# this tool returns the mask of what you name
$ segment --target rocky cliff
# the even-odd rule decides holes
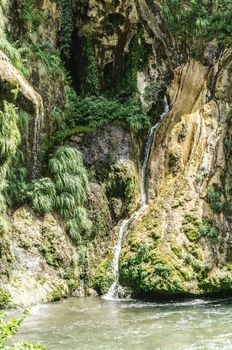
[[[231,290],[232,283],[231,262],[231,167],[230,163],[231,141],[231,75],[232,53],[228,36],[218,38],[215,33],[208,37],[202,22],[196,19],[196,32],[188,33],[185,28],[175,26],[165,1],[130,0],[100,1],[12,1],[0,3],[0,40],[1,122],[0,139],[1,181],[0,211],[1,215],[0,252],[0,306],[16,306],[56,300],[62,297],[106,292],[112,283],[112,260],[120,220],[128,217],[140,206],[140,183],[144,144],[149,127],[156,122],[161,111],[164,94],[168,99],[170,110],[155,131],[147,174],[148,206],[139,219],[127,230],[120,261],[120,283],[138,297],[151,297],[180,294],[197,295]],[[210,22],[215,11],[220,11],[220,1],[217,9],[207,8]]]

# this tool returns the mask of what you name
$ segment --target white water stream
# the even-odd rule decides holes
[[[164,98],[164,108],[163,112],[160,116],[158,122],[149,130],[145,147],[141,175],[141,203],[139,209],[133,213],[131,217],[122,221],[119,228],[119,234],[117,243],[114,250],[114,255],[112,265],[114,281],[109,290],[104,296],[103,294],[103,299],[109,300],[113,300],[118,298],[119,283],[119,262],[121,251],[123,241],[129,224],[134,224],[139,218],[147,207],[148,205],[148,197],[146,189],[146,176],[150,153],[153,140],[153,136],[155,131],[158,127],[163,119],[169,111],[169,107],[166,95]]]
[[[37,178],[40,174],[40,163],[39,159],[41,144],[41,137],[43,124],[43,120],[44,114],[42,101],[41,104],[36,104],[36,111],[34,123],[33,147],[32,152],[33,156],[32,175],[32,179],[33,179]]]

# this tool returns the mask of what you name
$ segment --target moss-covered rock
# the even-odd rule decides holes
[[[90,284],[100,295],[105,294],[109,289],[114,280],[112,273],[112,262],[110,258],[106,258],[101,262],[97,268]]]
[[[11,296],[9,292],[5,289],[0,288],[0,308],[6,308],[10,305],[11,301]]]

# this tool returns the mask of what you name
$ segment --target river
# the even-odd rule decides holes
[[[165,350],[228,349],[232,349],[232,299],[206,300],[194,300],[166,302],[116,301],[108,301],[94,296],[94,298],[72,298],[51,304],[36,306],[31,309],[31,314],[24,323],[19,334],[15,337],[14,341],[28,340],[43,343],[49,350]]]

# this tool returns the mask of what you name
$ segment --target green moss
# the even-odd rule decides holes
[[[71,264],[67,267],[65,271],[64,278],[66,279],[69,290],[70,294],[71,293],[77,289],[80,285],[80,280],[79,271],[77,267],[77,263],[72,259]]]
[[[68,296],[69,294],[68,287],[66,285],[62,284],[58,284],[54,286],[53,290],[49,293],[47,297],[49,301],[57,301]]]
[[[126,202],[126,205],[129,211],[135,204],[136,199],[139,193],[139,182],[136,175],[133,170],[129,171],[128,166],[123,163],[119,163],[112,166],[108,179],[106,183],[108,196],[111,198],[120,198],[124,202]]]
[[[8,307],[11,301],[11,296],[9,292],[4,289],[0,288],[0,308],[4,308]]]
[[[201,236],[199,232],[199,227],[200,221],[197,217],[190,215],[186,215],[183,221],[181,231],[185,233],[190,242],[194,242],[198,241]]]
[[[201,281],[200,286],[205,293],[212,293],[224,291],[228,291],[232,290],[232,276],[230,273],[226,273],[223,275],[216,276],[218,275],[216,275],[208,277],[208,278]]]
[[[172,243],[171,248],[173,252],[178,258],[182,258],[182,253],[183,255],[182,251],[182,247],[175,244],[173,244]]]
[[[88,63],[87,70],[85,85],[85,94],[91,96],[98,96],[100,92],[100,86],[98,77],[97,62],[94,51],[93,44],[92,35],[88,35],[86,43],[86,51]]]
[[[221,213],[223,209],[223,204],[221,200],[222,194],[222,190],[215,185],[214,187],[211,187],[208,189],[206,199],[210,206],[212,210],[216,213]]]
[[[141,243],[139,249],[133,251],[123,256],[120,262],[120,269],[121,273],[120,276],[122,285],[130,286],[134,290],[136,294],[158,294],[162,293],[167,294],[180,293],[184,291],[183,283],[184,279],[181,273],[181,265],[179,265],[174,256],[166,252],[161,252],[161,248],[159,245],[156,249],[150,250],[146,245]]]
[[[129,56],[126,64],[127,66],[126,71],[126,88],[128,95],[135,93],[137,90],[137,75],[138,71],[142,71],[146,65],[149,55],[152,54],[152,47],[145,42],[144,37],[144,33],[142,29],[139,29],[137,34],[132,38],[129,48]]]
[[[96,291],[101,295],[106,293],[109,289],[114,280],[113,278],[112,271],[112,262],[110,258],[105,258],[99,265],[93,277],[92,278],[91,284]]]

